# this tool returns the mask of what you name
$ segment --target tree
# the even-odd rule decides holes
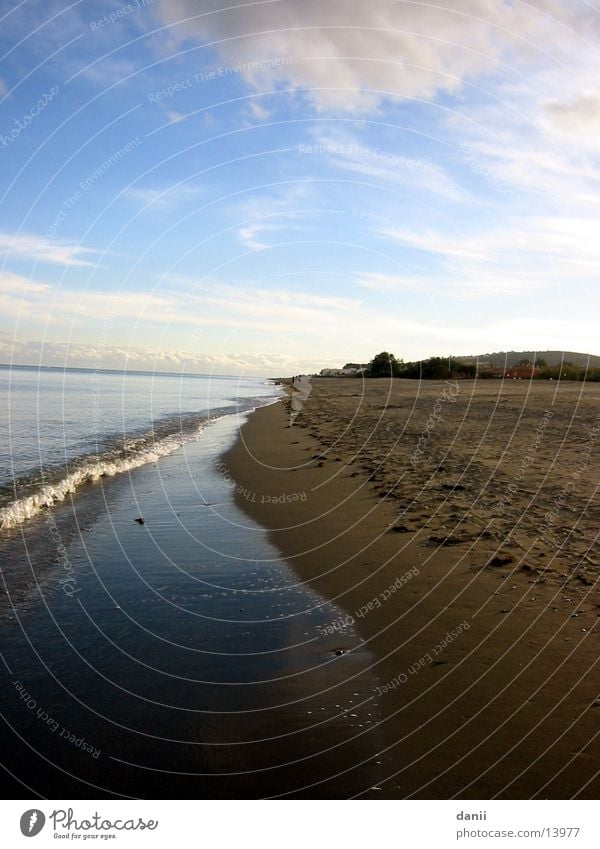
[[[423,379],[427,379],[440,380],[449,377],[451,373],[451,363],[450,359],[439,357],[433,357],[421,362],[421,375]]]
[[[401,377],[409,379],[432,380],[440,380],[462,378],[475,378],[477,374],[477,367],[473,364],[466,364],[454,357],[431,357],[429,359],[401,364]]]
[[[369,363],[367,372],[370,377],[398,377],[401,371],[401,362],[394,355],[384,351],[374,357],[372,361]]]

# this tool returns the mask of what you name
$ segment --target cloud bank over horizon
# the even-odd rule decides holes
[[[221,354],[216,355],[182,351],[159,351],[150,348],[118,347],[59,342],[41,342],[33,340],[16,342],[0,337],[0,363],[6,365],[21,365],[66,368],[110,369],[122,371],[172,372],[182,374],[204,374],[264,377],[281,377],[293,373],[295,363],[278,355],[258,355],[251,352],[234,355]],[[306,370],[315,370],[319,364],[306,360]]]

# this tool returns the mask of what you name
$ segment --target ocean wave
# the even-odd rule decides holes
[[[9,530],[22,525],[43,511],[62,501],[85,485],[137,469],[172,453],[186,444],[199,438],[207,425],[224,416],[250,412],[257,407],[277,402],[278,396],[270,398],[254,398],[244,399],[244,404],[238,403],[235,409],[228,407],[213,409],[209,413],[180,415],[155,422],[153,428],[149,431],[108,439],[97,452],[68,461],[66,468],[44,469],[41,482],[38,471],[35,479],[31,477],[15,481],[11,499],[0,506],[0,530]]]
[[[156,461],[165,456],[174,452],[192,438],[196,438],[204,429],[200,426],[195,436],[178,434],[165,437],[144,448],[125,447],[124,456],[115,456],[109,452],[105,455],[95,455],[76,463],[76,468],[61,479],[42,485],[37,491],[13,501],[0,509],[0,529],[4,530],[18,527],[44,510],[60,502],[86,484],[127,472]]]

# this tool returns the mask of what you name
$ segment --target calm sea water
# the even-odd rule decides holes
[[[0,528],[11,528],[21,524],[92,481],[132,470],[172,452],[185,443],[196,439],[209,419],[227,414],[246,411],[279,397],[279,389],[271,382],[261,378],[195,376],[134,372],[122,373],[79,370],[44,369],[0,366]]]

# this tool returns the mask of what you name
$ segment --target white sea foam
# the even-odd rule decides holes
[[[131,451],[128,445],[138,443],[142,440],[131,440],[126,446],[126,454],[120,457],[109,454],[90,457],[83,461],[75,470],[56,482],[42,486],[37,492],[16,500],[0,509],[0,528],[4,530],[17,527],[38,514],[44,509],[64,500],[69,494],[73,494],[83,485],[136,469],[149,463],[156,462],[162,457],[172,453],[186,443],[197,438],[203,429],[202,424],[192,432],[172,434],[152,442],[137,450]]]

